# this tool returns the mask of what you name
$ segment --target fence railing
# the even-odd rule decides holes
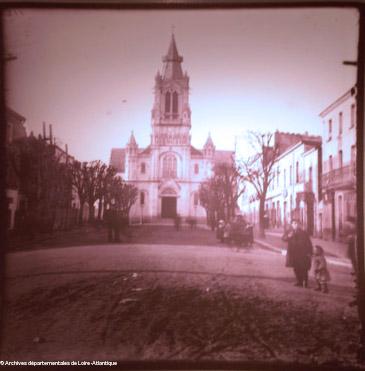
[[[349,165],[331,171],[326,173],[322,175],[322,188],[334,188],[344,186],[354,186],[356,181],[356,177],[355,168],[353,165]]]

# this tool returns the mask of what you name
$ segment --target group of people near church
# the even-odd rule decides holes
[[[287,242],[286,261],[285,266],[293,269],[296,281],[294,286],[308,288],[308,274],[312,266],[316,285],[315,290],[328,294],[328,283],[330,280],[330,274],[328,269],[324,251],[321,245],[316,245],[313,247],[309,234],[301,228],[297,219],[293,219],[282,237],[283,241]],[[237,216],[231,221],[219,220],[216,230],[216,236],[221,242],[225,242],[229,244],[237,242],[243,242],[249,244],[253,244],[253,226],[245,221],[243,216]],[[108,229],[108,242],[120,242],[120,235],[128,226],[128,218],[124,217],[117,209],[115,204],[111,202],[108,208],[105,212],[105,219]],[[356,254],[356,227],[355,222],[350,220],[347,224],[348,248],[348,257],[350,258],[355,274],[357,269]],[[175,228],[179,229],[181,221],[181,217],[177,214],[175,221]],[[237,237],[241,241],[236,241]]]
[[[242,215],[237,215],[233,220],[229,220],[225,222],[223,219],[219,220],[216,230],[216,235],[217,239],[224,243],[230,244],[243,245],[242,244],[251,246],[254,242],[253,231],[253,225],[247,222]]]
[[[308,288],[308,274],[312,266],[313,268],[316,285],[315,290],[320,291],[324,293],[328,293],[328,283],[330,280],[330,275],[322,246],[318,245],[313,246],[309,234],[299,227],[299,220],[293,219],[282,237],[283,240],[287,242],[286,263],[286,267],[293,268],[296,281],[294,286]],[[235,243],[237,239],[245,239],[244,242],[253,243],[253,226],[246,221],[243,216],[237,216],[231,221],[224,222],[224,220],[219,220],[216,231],[216,236],[221,242],[230,244]]]

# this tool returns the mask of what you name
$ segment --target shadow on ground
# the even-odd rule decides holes
[[[214,232],[204,228],[199,228],[191,229],[187,226],[183,226],[178,231],[171,225],[146,225],[138,225],[129,227],[125,232],[121,234],[121,243],[128,243],[159,244],[184,245],[219,245]],[[8,243],[8,251],[15,251],[48,248],[103,244],[108,243],[106,226],[102,225],[88,226],[79,227],[66,231],[57,231],[51,234],[45,234],[39,235],[32,239],[29,239],[15,235],[9,236]]]

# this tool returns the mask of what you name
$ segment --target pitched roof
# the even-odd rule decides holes
[[[139,155],[149,155],[151,152],[151,147],[150,145],[145,148],[140,150],[142,151],[139,152]]]
[[[6,119],[8,120],[15,121],[13,120],[23,123],[26,121],[25,117],[24,117],[9,107],[6,107]]]
[[[115,168],[117,172],[121,172],[124,173],[125,169],[125,149],[123,148],[112,148],[111,152],[110,161],[109,165]]]
[[[214,158],[213,159],[215,163],[215,164],[220,163],[233,163],[234,159],[234,151],[220,150],[216,150],[214,154]]]
[[[191,145],[190,148],[190,152],[192,156],[199,156],[203,157],[203,153],[202,151],[197,149]]]
[[[357,92],[356,86],[354,86],[341,96],[324,109],[319,115],[322,119],[323,118],[334,109],[344,102],[345,101],[352,96],[356,96]]]
[[[112,148],[110,158],[110,166],[113,166],[117,172],[125,173],[125,164],[126,152],[125,148]],[[234,152],[232,151],[220,150],[216,150],[214,154],[214,158],[213,159],[214,163],[232,163],[234,158]],[[191,155],[193,156],[204,157],[203,152],[199,150],[192,146],[190,146]],[[139,152],[140,155],[148,155],[152,152],[150,146],[149,146]]]
[[[299,143],[303,143],[313,145],[321,145],[321,136],[309,135],[306,131],[305,134],[284,132],[276,131],[274,139],[275,146],[279,149],[279,155],[285,152]]]

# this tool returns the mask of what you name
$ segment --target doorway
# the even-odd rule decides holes
[[[161,217],[164,218],[173,218],[176,216],[177,206],[177,198],[175,197],[162,197],[161,200]]]
[[[309,234],[309,235],[313,236],[314,232],[314,201],[311,197],[308,201],[307,199],[307,231]]]

